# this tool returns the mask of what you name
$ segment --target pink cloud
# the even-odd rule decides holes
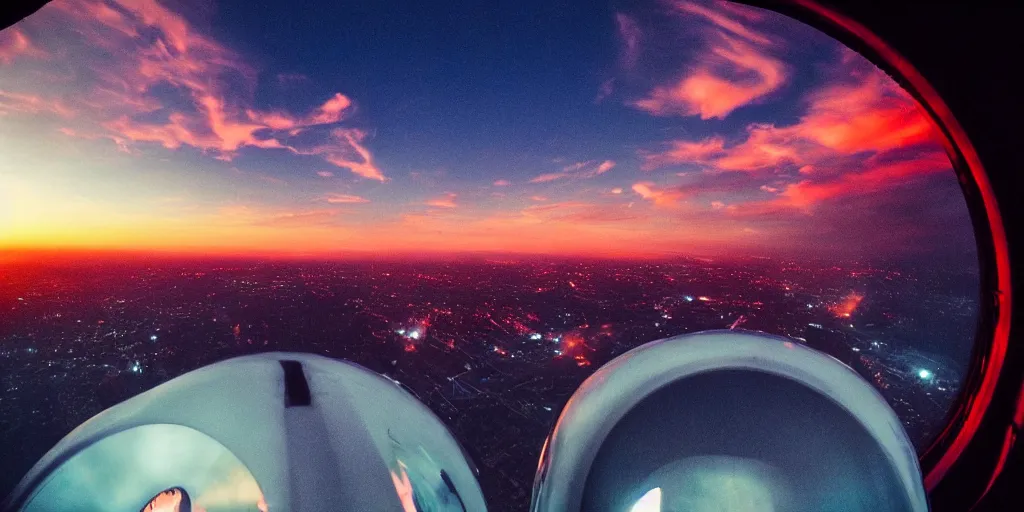
[[[376,165],[370,152],[362,143],[367,133],[357,129],[348,129],[336,128],[331,133],[336,141],[346,143],[338,147],[328,147],[324,153],[325,160],[339,167],[348,169],[352,172],[367,179],[372,179],[383,182],[388,180]]]
[[[493,182],[494,187],[495,186],[507,186],[511,185],[511,182],[507,180],[501,179],[502,180],[497,180]]]
[[[713,3],[717,8],[727,12],[731,15],[740,17],[751,22],[761,22],[764,18],[763,11],[746,5],[738,4],[732,1],[724,0],[717,0]]]
[[[811,95],[809,111],[792,130],[799,136],[812,140],[833,150],[848,154],[864,151],[882,151],[934,141],[934,134],[931,124],[913,99],[880,70],[872,69],[864,77],[852,84],[838,84],[829,86]]]
[[[735,171],[757,171],[776,168],[784,164],[798,165],[800,174],[812,174],[820,164],[845,156],[865,152],[880,153],[935,142],[934,133],[927,119],[910,96],[878,70],[873,68],[868,72],[861,74],[855,82],[829,85],[807,96],[808,110],[795,125],[783,127],[754,123],[747,128],[748,137],[743,141],[726,148],[722,137],[712,137],[699,141],[671,140],[666,151],[643,154],[645,170],[680,164],[703,164],[718,170]]]
[[[840,197],[873,193],[888,189],[896,185],[918,177],[941,172],[951,172],[951,164],[947,156],[941,150],[937,149],[919,157],[898,162],[878,163],[870,162],[868,169],[858,172],[847,172],[829,181],[819,182],[805,180],[784,186],[776,199],[766,202],[751,203],[739,209],[740,213],[757,214],[773,211],[792,209],[810,212],[820,203]]]
[[[325,199],[328,203],[337,204],[353,204],[366,203],[370,202],[369,200],[356,195],[342,194],[329,194]]]
[[[638,25],[634,19],[627,15],[622,13],[616,13],[615,17],[618,34],[621,42],[622,48],[620,54],[620,64],[626,69],[630,69],[634,67],[637,61],[639,54],[639,45],[642,33]]]
[[[47,53],[39,49],[23,31],[16,27],[10,27],[0,32],[0,63],[9,64],[13,62],[16,56],[25,56],[39,58],[47,57]]]
[[[548,173],[539,175],[530,180],[530,183],[544,183],[567,178],[574,178],[578,179],[591,178],[603,174],[616,166],[616,162],[611,160],[607,160],[595,165],[595,160],[578,162],[564,166],[562,172]]]
[[[777,166],[785,162],[798,162],[810,156],[813,152],[808,149],[801,148],[791,140],[785,132],[781,132],[770,125],[752,125],[747,128],[748,136],[746,141],[733,147],[715,160],[714,165],[720,169],[738,171],[753,171],[769,167]]]
[[[241,148],[288,149],[299,155],[316,155],[328,162],[361,176],[382,181],[386,180],[363,142],[365,132],[351,128],[331,133],[332,143],[312,148],[295,148],[289,139],[312,127],[339,123],[352,108],[352,99],[338,92],[304,116],[281,111],[262,111],[252,107],[258,73],[235,52],[195,29],[186,19],[155,0],[55,0],[44,12],[55,19],[51,24],[84,39],[86,45],[69,46],[69,51],[61,54],[70,70],[80,69],[95,80],[75,96],[74,111],[88,112],[87,120],[108,131],[107,137],[124,147],[132,143],[155,142],[168,149],[193,146],[218,159],[230,161]],[[153,95],[154,87],[168,85],[178,89],[192,104],[192,108],[174,107],[162,121],[142,120],[137,114],[171,110]],[[0,42],[0,48],[12,47],[24,52],[32,45],[22,33],[5,31]],[[96,53],[90,47],[105,50]]]
[[[265,125],[237,122],[233,121],[225,114],[223,101],[211,96],[200,97],[200,103],[205,110],[210,128],[219,140],[219,149],[226,153],[232,152],[243,146],[251,146],[263,148],[281,148],[285,147],[277,140],[272,138],[264,139],[255,137],[255,132],[265,129]]]
[[[548,198],[544,196],[534,195],[535,196],[531,196],[531,200],[539,202],[543,202],[548,200]]]
[[[539,175],[531,179],[529,183],[544,183],[554,181],[565,178],[570,175],[565,172],[557,172],[555,173],[548,173]]]
[[[330,225],[339,212],[336,210],[328,210],[324,209],[296,212],[287,212],[279,213],[268,218],[254,222],[254,225],[282,227],[302,227]]]
[[[606,160],[599,164],[594,170],[595,175],[599,175],[609,171],[616,166],[615,162],[610,160]]]
[[[612,194],[614,194],[618,195],[623,193],[623,190],[624,189],[616,187],[618,188],[613,188],[611,191]]]
[[[252,110],[247,110],[246,115],[252,121],[258,123],[264,127],[273,130],[288,130],[296,128],[298,124],[297,120],[288,114],[281,112],[260,112]]]
[[[676,204],[685,197],[681,191],[673,189],[660,189],[650,182],[640,182],[632,185],[632,190],[646,200],[652,201],[657,206],[670,207]]]
[[[790,162],[800,163],[806,159],[819,157],[822,153],[809,144],[796,138],[791,130],[777,129],[771,125],[751,124],[747,129],[747,138],[742,142],[729,147],[724,147],[724,139],[720,137],[710,137],[701,141],[671,141],[669,149],[664,152],[644,155],[645,162],[643,168],[649,170],[670,165],[687,164],[703,164],[719,170],[736,171],[756,171]]]
[[[125,116],[102,125],[115,134],[114,138],[134,142],[156,142],[168,149],[178,149],[184,144],[196,147],[205,148],[215,147],[220,144],[209,136],[194,134],[192,129],[186,125],[190,120],[180,113],[172,113],[168,118],[168,122],[162,125],[135,123]]]
[[[678,115],[687,116],[698,115],[701,119],[724,118],[737,108],[756,102],[777,90],[787,81],[786,66],[778,59],[759,49],[773,44],[769,38],[721,12],[688,2],[680,2],[675,5],[680,11],[698,16],[710,22],[716,28],[708,33],[708,49],[697,58],[698,66],[674,83],[655,87],[646,98],[633,102],[633,106],[655,115],[664,116]]]
[[[643,170],[650,170],[670,165],[690,163],[708,163],[712,157],[720,155],[724,152],[724,139],[720,137],[711,137],[700,141],[692,141],[678,140],[669,142],[670,148],[664,152],[644,155]]]
[[[7,113],[16,112],[33,114],[44,113],[52,114],[62,118],[68,118],[75,117],[76,113],[62,101],[57,99],[43,97],[38,95],[13,92],[0,90],[0,115]]]
[[[340,93],[336,93],[333,97],[326,101],[312,116],[309,120],[307,124],[330,124],[338,122],[342,119],[344,111],[349,108],[352,104],[351,100],[346,96]]]
[[[329,178],[334,176],[334,173],[330,171],[317,171],[316,174],[320,177],[325,178]]]
[[[686,1],[675,4],[677,8],[685,12],[701,16],[715,24],[717,26],[752,42],[764,45],[771,45],[772,41],[763,35],[756,32],[748,28],[741,23],[729,17],[723,13]],[[732,6],[731,2],[717,2],[716,7],[724,9]],[[742,12],[738,12],[730,9],[730,14],[738,15],[742,15]],[[745,9],[741,8],[741,11],[752,12],[749,8]],[[751,21],[756,21],[756,19],[747,18]]]
[[[756,50],[744,42],[722,35],[724,43],[713,48],[710,55],[700,60],[707,63],[675,84],[656,87],[647,97],[633,103],[637,108],[659,116],[681,115],[686,116],[698,115],[701,119],[724,118],[735,109],[759,100],[778,89],[786,80],[785,66],[782,62]],[[735,80],[714,69],[716,67],[726,71],[730,74],[743,75],[745,79]]]
[[[425,203],[426,205],[441,208],[445,208],[449,209],[458,207],[455,201],[456,197],[456,193],[446,193],[443,197],[437,198],[430,200]]]
[[[586,161],[582,162],[578,162],[564,166],[562,170],[565,172],[575,172],[592,163],[592,161]]]
[[[283,112],[262,112],[251,110],[246,111],[248,118],[273,130],[291,130],[290,135],[296,135],[303,129],[313,126],[338,123],[342,120],[344,112],[353,104],[347,96],[337,93],[304,118],[298,118]]]

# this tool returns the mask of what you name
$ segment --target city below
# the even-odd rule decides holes
[[[713,329],[745,329],[785,336],[831,354],[872,382],[901,418],[920,450],[944,425],[970,360],[978,313],[976,273],[868,263],[820,264],[761,258],[718,260],[680,258],[662,261],[563,260],[507,256],[446,261],[368,261],[310,262],[174,259],[19,261],[0,264],[0,496],[6,496],[36,460],[76,426],[108,407],[184,373],[226,358],[263,351],[304,351],[349,360],[395,380],[434,411],[462,443],[480,471],[480,481],[492,511],[526,510],[541,446],[568,398],[593,371],[619,354],[645,343],[675,335]]]

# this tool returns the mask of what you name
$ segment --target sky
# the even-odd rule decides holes
[[[156,250],[203,254],[249,254],[327,257],[360,254],[514,253],[639,258],[679,255],[772,255],[829,257],[974,258],[973,233],[962,191],[933,126],[909,95],[865,59],[818,31],[777,13],[729,3],[674,0],[633,3],[528,1],[481,6],[480,2],[274,2],[266,0],[58,0],[0,34],[0,249]]]

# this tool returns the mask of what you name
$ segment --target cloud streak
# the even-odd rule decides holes
[[[356,204],[369,203],[369,200],[356,195],[342,194],[331,194],[325,197],[325,199],[328,203],[337,204]]]
[[[794,125],[780,127],[770,124],[752,124],[747,127],[745,140],[727,147],[724,137],[714,136],[697,141],[675,140],[666,143],[667,148],[658,152],[642,153],[643,169],[652,170],[667,166],[695,164],[722,171],[750,171],[776,170],[787,164],[798,166],[800,174],[811,175],[819,168],[852,156],[904,150],[923,144],[934,144],[936,139],[930,123],[911,97],[886,78],[880,70],[872,69],[856,75],[845,83],[832,83],[806,96],[807,111]]]
[[[36,58],[44,58],[48,55],[35,45],[24,31],[16,27],[11,27],[0,32],[0,64],[10,64],[18,57],[22,56]]]
[[[640,182],[632,185],[631,189],[643,199],[652,202],[655,206],[664,207],[673,207],[686,197],[684,193],[677,189],[667,188],[659,188],[654,183],[648,182]]]
[[[252,106],[258,73],[239,54],[196,30],[181,16],[154,0],[56,0],[45,11],[51,18],[47,28],[52,31],[53,22],[68,29],[55,38],[80,38],[77,44],[61,44],[71,51],[62,53],[62,65],[92,79],[73,104],[62,106],[61,115],[76,114],[123,148],[137,143],[156,143],[170,150],[190,145],[220,160],[231,160],[244,148],[287,150],[297,155],[315,155],[332,164],[367,179],[386,181],[367,146],[365,130],[337,127],[354,110],[351,98],[337,92],[303,116],[279,110],[264,111]],[[41,57],[47,54],[17,29],[0,35],[0,62],[9,62],[15,57]],[[320,127],[331,127],[325,141],[311,147],[302,147],[297,136]],[[9,96],[0,107],[5,111],[38,112],[40,102],[13,101]],[[168,87],[189,101],[166,101]],[[23,91],[9,91],[7,96],[29,94]]]
[[[563,167],[562,171],[542,174],[531,179],[529,183],[546,183],[563,179],[583,179],[596,177],[611,170],[616,167],[616,162],[611,160],[605,160],[599,163],[592,160],[591,161],[577,162]]]
[[[449,209],[453,209],[458,206],[455,200],[458,194],[452,193],[448,193],[441,197],[432,199],[425,202],[426,205],[438,208]]]
[[[716,28],[709,32],[707,51],[696,60],[700,63],[676,82],[655,87],[646,97],[631,103],[637,108],[658,116],[698,116],[702,119],[723,119],[738,108],[759,101],[780,88],[788,80],[785,63],[760,49],[772,43],[768,37],[747,27],[723,13],[688,2],[680,2],[675,5],[681,12],[710,21]]]
[[[621,13],[616,13],[615,17],[616,25],[621,46],[620,55],[620,64],[626,69],[631,69],[636,65],[639,54],[639,46],[642,33],[636,21],[628,15]],[[608,90],[603,96],[607,96],[612,91]]]

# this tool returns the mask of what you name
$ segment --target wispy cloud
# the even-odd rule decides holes
[[[502,187],[511,185],[511,182],[507,180],[503,179],[500,179],[493,182],[493,185],[496,186]]]
[[[44,97],[36,94],[11,92],[10,91],[0,90],[0,115],[17,112],[19,113],[36,114],[45,113],[55,115],[62,118],[70,118],[75,116],[75,112],[61,100],[57,99]]]
[[[426,201],[425,204],[433,207],[449,209],[455,208],[459,205],[455,202],[457,195],[454,193],[448,193],[443,196]]]
[[[655,115],[664,116],[676,115],[689,116],[698,115],[701,119],[724,118],[737,108],[760,100],[781,87],[787,80],[786,67],[782,61],[764,51],[763,47],[771,43],[769,38],[723,13],[688,2],[680,2],[675,4],[681,12],[703,18],[718,28],[709,32],[707,50],[697,58],[698,65],[676,82],[656,87],[644,98],[633,102],[634,106]]]
[[[334,176],[334,173],[331,171],[318,171],[316,172],[317,176],[324,178],[329,178]]]
[[[872,69],[858,73],[862,76],[851,81],[830,85],[810,95],[808,112],[791,130],[796,136],[808,139],[839,152],[849,154],[865,151],[882,151],[905,147],[934,140],[934,133],[931,125],[912,98],[879,70]]]
[[[605,160],[599,163],[592,160],[588,161],[578,162],[564,166],[561,172],[546,173],[537,176],[531,179],[529,183],[545,183],[568,178],[581,179],[596,177],[609,171],[616,166],[616,162],[611,160]]]
[[[92,79],[62,111],[80,115],[83,125],[74,133],[93,133],[81,130],[86,122],[122,147],[139,143],[156,143],[170,150],[190,145],[220,160],[230,160],[243,148],[288,150],[299,155],[317,155],[332,164],[369,179],[386,180],[365,145],[365,130],[336,127],[354,107],[350,97],[337,92],[303,116],[281,111],[262,111],[252,106],[258,73],[239,54],[195,29],[185,18],[155,0],[56,0],[47,7],[48,31],[57,26],[69,29],[55,33],[54,41],[77,37],[79,44],[62,45],[59,54],[63,68]],[[12,55],[40,58],[46,54],[19,29],[0,34],[0,62],[10,62]],[[311,148],[298,146],[297,135],[320,126],[334,127],[327,142]],[[177,91],[191,104],[164,102],[161,95],[168,87]],[[1,108],[5,111],[29,111],[24,101],[15,106],[9,97]],[[27,90],[6,93],[28,95]],[[59,53],[51,52],[51,60]]]
[[[747,139],[727,147],[722,136],[712,136],[699,141],[674,140],[668,142],[665,151],[642,153],[644,170],[649,170],[672,165],[697,164],[724,171],[756,171],[777,169],[780,165],[791,164],[798,166],[801,174],[812,174],[818,166],[851,155],[877,153],[907,149],[920,144],[934,143],[935,135],[928,121],[910,96],[885,78],[881,70],[871,69],[844,83],[833,83],[809,94],[806,100],[807,111],[795,125],[779,127],[769,124],[753,124],[747,127]]]
[[[570,173],[564,172],[557,172],[553,173],[547,173],[539,175],[531,179],[529,183],[545,183],[562,179],[568,177]]]
[[[656,206],[665,207],[671,207],[675,205],[685,197],[685,194],[679,190],[670,188],[666,189],[657,187],[654,183],[648,182],[640,182],[632,185],[632,190],[646,200],[653,202]]]
[[[21,56],[37,58],[44,58],[48,55],[35,45],[24,31],[16,27],[11,27],[4,30],[0,31],[0,64],[9,64],[13,62],[15,58]]]
[[[639,47],[642,34],[638,24],[633,18],[626,14],[620,13],[616,13],[615,17],[616,25],[621,47],[620,54],[620,65],[626,69],[630,69],[635,66],[639,55]]]
[[[370,202],[369,200],[356,195],[342,194],[330,194],[325,197],[325,199],[328,203],[337,204],[353,204],[366,203]]]
[[[356,129],[336,128],[330,131],[334,143],[315,147],[307,153],[300,150],[296,151],[305,154],[319,154],[328,162],[339,167],[348,169],[355,174],[366,178],[383,182],[389,180],[376,165],[370,152],[362,143],[366,136],[366,132]]]
[[[917,178],[941,172],[950,172],[951,165],[947,156],[940,150],[936,149],[915,158],[890,162],[879,162],[875,159],[868,161],[865,170],[847,172],[822,181],[814,181],[807,179],[785,185],[779,188],[763,186],[761,190],[778,194],[775,198],[767,201],[757,201],[741,205],[736,209],[739,214],[758,215],[770,212],[793,210],[811,214],[819,204],[842,197],[877,193],[909,182]]]
[[[687,1],[676,2],[675,7],[681,11],[703,17],[718,27],[746,40],[763,45],[773,45],[772,39],[751,29],[724,13]],[[731,9],[729,14],[745,16],[750,21],[754,21],[754,18],[747,17],[743,13],[752,13],[752,9],[736,6],[736,9]],[[730,2],[721,1],[715,4],[718,9],[724,9],[732,6]]]
[[[599,87],[598,86],[598,91],[594,101],[596,103],[600,103],[610,96],[614,92],[615,80],[614,78],[609,78],[601,83]]]

